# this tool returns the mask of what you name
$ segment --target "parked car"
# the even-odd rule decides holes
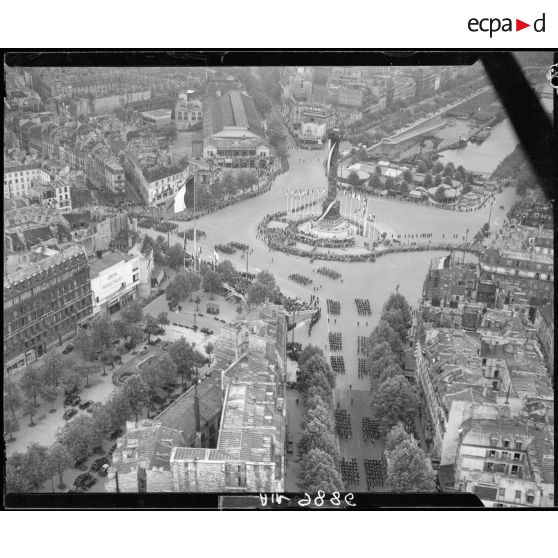
[[[122,434],[122,430],[119,429],[114,431],[109,435],[109,439],[114,440],[121,436]]]
[[[71,408],[67,410],[66,410],[64,414],[63,415],[63,419],[65,420],[69,420],[74,416],[78,414],[78,412],[75,408]]]
[[[64,405],[67,406],[77,406],[81,401],[81,400],[80,396],[76,394],[72,394],[72,395],[67,396],[64,401]]]
[[[109,450],[107,454],[107,456],[112,456],[112,455],[117,447],[117,444],[114,444]]]
[[[109,463],[110,459],[106,456],[97,459],[94,461],[90,468],[93,471],[98,472],[104,465]]]
[[[94,402],[91,400],[88,400],[78,405],[81,410],[85,410],[89,408]]]
[[[89,473],[83,473],[76,478],[74,482],[74,486],[81,488],[83,490],[87,490],[93,486],[97,481],[94,476]]]
[[[103,477],[107,475],[108,474],[108,470],[110,465],[107,463],[102,466],[98,472],[99,476]]]
[[[71,345],[67,345],[63,351],[61,352],[66,355],[67,354],[71,353],[74,349],[75,348]]]

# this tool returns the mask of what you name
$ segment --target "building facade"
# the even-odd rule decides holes
[[[45,258],[5,277],[4,284],[4,370],[8,372],[16,368],[33,362],[53,347],[58,345],[75,334],[77,327],[86,321],[92,313],[91,285],[89,264],[83,247],[72,246],[62,252]]]
[[[91,290],[94,316],[99,313],[109,315],[119,310],[138,297],[139,289],[139,256],[132,256],[119,252],[105,252],[90,260],[91,274]]]
[[[22,197],[26,198],[29,197],[29,190],[34,181],[44,184],[50,182],[51,178],[48,172],[42,169],[40,163],[36,162],[20,165],[6,165],[4,169],[4,198]]]

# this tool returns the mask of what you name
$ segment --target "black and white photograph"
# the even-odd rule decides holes
[[[138,51],[133,59],[116,50],[109,53],[6,53],[4,61],[4,420],[6,499],[38,496],[41,506],[92,507],[158,497],[164,506],[195,507],[211,494],[218,509],[305,508],[343,509],[414,496],[421,505],[498,508],[550,508],[554,506],[554,223],[548,153],[557,156],[552,140],[557,69],[552,51],[418,53],[417,57],[355,56],[288,52],[274,64],[258,64],[257,52],[240,53],[221,64],[210,52],[203,63],[180,63],[157,52],[154,65]]]

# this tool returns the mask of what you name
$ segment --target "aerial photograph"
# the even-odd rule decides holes
[[[4,64],[4,393],[5,489],[8,494],[77,494],[81,504],[98,495],[181,493],[219,493],[221,505],[258,507],[264,494],[294,493],[348,506],[361,494],[471,494],[488,508],[541,508],[554,506],[554,211],[541,177],[516,132],[512,116],[483,63],[448,65],[330,65],[294,66],[133,66],[124,54],[118,66],[97,65],[93,54],[89,66]],[[512,53],[544,117],[553,122],[552,52],[532,51]]]

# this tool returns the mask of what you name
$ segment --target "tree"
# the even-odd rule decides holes
[[[317,355],[324,356],[322,349],[317,346],[311,344],[307,344],[300,352],[298,362],[299,368],[305,365],[306,363],[312,356]]]
[[[79,328],[77,333],[74,339],[74,345],[77,351],[81,354],[82,358],[86,361],[90,361],[94,360],[95,356],[95,346],[93,340],[92,335],[87,329]]]
[[[271,290],[274,290],[276,287],[276,281],[272,273],[266,270],[263,270],[257,274],[256,278],[256,282],[257,282],[266,286]]]
[[[114,336],[114,330],[112,322],[108,316],[101,316],[99,315],[92,320],[89,328],[93,345],[98,350],[104,347],[109,347]],[[124,320],[124,311],[122,311],[122,317]]]
[[[219,179],[222,184],[224,189],[229,196],[234,196],[238,189],[237,183],[236,179],[234,175],[231,171],[223,171]]]
[[[354,171],[351,171],[347,179],[348,183],[355,186],[360,184],[361,183],[361,179],[359,177],[358,173]]]
[[[112,393],[104,404],[98,407],[94,408],[92,415],[97,427],[105,436],[122,427],[132,412],[129,400],[123,390],[117,390]]]
[[[148,344],[151,340],[151,335],[155,335],[159,333],[160,327],[155,317],[148,313],[145,317],[145,325],[144,330],[146,334],[147,332],[148,338]]]
[[[426,463],[426,459],[423,451],[418,446],[414,439],[401,440],[402,441],[388,453],[387,459],[388,463],[387,471],[386,484],[391,491],[398,492],[435,492],[435,484],[432,473]]]
[[[91,362],[83,362],[76,365],[74,369],[76,374],[82,378],[85,378],[86,382],[85,387],[90,387],[89,380],[89,376],[95,374],[99,373],[100,369],[99,366]],[[107,351],[103,352],[103,356],[105,355]]]
[[[61,380],[61,384],[67,393],[77,389],[78,391],[81,387],[81,383],[82,377],[76,372],[77,364],[72,359],[68,359],[66,362],[67,365],[65,369],[64,374]]]
[[[378,175],[375,173],[370,176],[370,177],[368,181],[368,186],[376,190],[380,190],[382,188],[382,184],[380,179]]]
[[[335,388],[336,380],[335,376],[329,364],[324,357],[318,354],[315,354],[307,360],[301,368],[301,377],[307,376],[310,379],[320,374],[326,379],[332,391]]]
[[[335,464],[333,457],[322,450],[316,448],[309,451],[301,461],[300,483],[303,490],[309,493],[316,493],[320,490],[329,493],[343,490],[343,484],[341,476]]]
[[[380,377],[382,370],[391,364],[397,362],[397,358],[393,353],[389,344],[389,343],[382,341],[371,346],[368,355],[368,360],[369,374],[372,380],[378,379]]]
[[[78,416],[64,427],[57,430],[56,437],[57,441],[63,445],[73,460],[86,457],[92,453],[93,449],[102,444],[103,437],[98,424],[89,416],[84,414]]]
[[[192,294],[199,289],[202,283],[202,278],[200,274],[193,271],[189,271],[184,274],[183,280],[185,296],[188,296],[191,303],[192,299]]]
[[[226,282],[230,282],[234,277],[238,276],[238,273],[230,260],[226,259],[218,263],[216,267],[217,272],[221,275],[222,281]]]
[[[446,201],[445,195],[445,191],[443,187],[439,186],[437,190],[435,191],[434,198],[438,203],[442,203]]]
[[[419,407],[419,401],[415,390],[403,376],[399,375],[384,381],[373,395],[371,403],[372,415],[375,419],[383,422],[391,427],[401,421],[406,424],[414,419]]]
[[[395,186],[395,182],[393,178],[391,177],[387,177],[384,184],[384,188],[387,190],[393,190]]]
[[[425,175],[424,180],[423,187],[427,189],[431,187],[433,183],[433,178],[431,173],[429,172],[428,171]]]
[[[56,412],[56,408],[52,407],[57,398],[57,394],[58,390],[55,386],[45,385],[41,391],[41,397],[51,405],[50,412]]]
[[[246,299],[248,304],[253,305],[258,305],[262,304],[267,301],[272,299],[273,293],[267,286],[258,282],[254,282],[249,288],[247,292]]]
[[[26,398],[31,398],[37,407],[37,396],[40,395],[44,383],[42,375],[38,367],[34,365],[30,365],[25,368],[19,380],[19,388]]]
[[[10,438],[7,440],[11,442],[16,441],[12,434],[19,429],[19,422],[15,416],[8,413],[4,412],[4,431],[8,433]]]
[[[404,319],[402,313],[396,309],[386,310],[382,311],[381,319],[389,324],[399,337],[400,341],[403,343],[406,341],[408,324]]]
[[[184,375],[189,382],[193,378],[196,368],[203,365],[204,357],[183,337],[182,337],[170,345],[167,352],[177,367],[177,373],[181,374],[182,384],[184,383]]]
[[[47,457],[47,469],[50,476],[58,475],[59,479],[58,489],[62,489],[66,487],[63,481],[63,472],[72,465],[72,459],[65,446],[58,442],[56,442],[48,448]]]
[[[16,411],[22,406],[23,402],[23,398],[20,390],[17,383],[5,373],[4,378],[4,410],[7,410],[11,411],[13,419],[17,418],[16,417]]]
[[[180,275],[177,275],[173,280],[169,282],[166,291],[166,297],[169,303],[173,306],[177,306],[185,297],[184,284],[180,279]]]
[[[385,450],[388,454],[399,445],[404,441],[410,440],[414,437],[406,431],[403,424],[400,422],[393,426],[386,437]]]
[[[149,404],[149,388],[145,382],[140,376],[135,374],[128,378],[124,384],[122,389],[129,402],[130,407],[135,416],[136,424],[144,407]]]
[[[412,319],[410,307],[404,296],[400,292],[395,292],[390,295],[388,299],[385,303],[383,307],[383,311],[396,310],[401,313],[403,320],[407,323]]]
[[[30,492],[38,492],[48,478],[48,471],[46,466],[47,448],[37,443],[31,443],[23,455],[21,466],[21,473]]]
[[[24,454],[21,452],[15,452],[6,460],[6,491],[9,493],[25,493],[30,491],[26,478],[24,476],[23,464]]]
[[[443,184],[450,186],[454,185],[451,178],[446,176],[443,180]]]
[[[455,172],[455,167],[453,163],[452,162],[448,162],[445,167],[443,171],[443,175],[446,177],[452,178]]]
[[[129,324],[135,324],[143,322],[143,310],[142,306],[140,302],[136,300],[131,302],[122,310],[121,315],[122,320]]]
[[[207,343],[205,347],[205,353],[206,351],[207,355],[211,355],[213,353],[214,349],[214,345],[211,343]]]
[[[418,162],[417,169],[416,169],[418,173],[424,174],[428,172],[428,168],[425,162],[421,160],[421,161]]]
[[[114,333],[116,337],[126,339],[124,338],[128,337],[129,325],[121,319],[117,319],[112,322],[113,324]]]
[[[175,383],[177,371],[177,366],[169,355],[165,353],[162,353],[149,361],[148,365],[143,368],[141,376],[150,390],[150,400],[153,398],[158,390],[166,386]]]
[[[370,336],[370,347],[373,348],[377,343],[381,343],[383,341],[388,343],[397,363],[402,363],[403,359],[403,351],[400,340],[398,335],[386,321],[380,320],[380,321]]]
[[[378,165],[377,164],[374,171],[377,176],[380,177],[382,176],[382,167]]]
[[[170,323],[168,316],[168,313],[165,311],[163,311],[158,314],[156,318],[157,322],[161,327],[165,325],[169,325]]]
[[[405,169],[403,172],[402,177],[406,182],[412,185],[413,183],[413,176],[410,170],[409,169]]]
[[[177,271],[181,269],[184,264],[184,260],[185,254],[184,249],[178,243],[168,249],[167,253],[168,261],[170,266]]]
[[[214,294],[220,291],[222,287],[222,283],[220,275],[217,272],[209,270],[205,275],[203,282],[203,288],[210,293],[210,300],[214,300]]]
[[[465,195],[472,191],[472,187],[471,184],[466,184],[463,188],[461,193],[463,194],[461,195]]]
[[[51,387],[57,387],[60,383],[64,368],[64,359],[59,353],[53,352],[49,352],[44,358],[40,368],[40,373],[42,376],[44,384]]]
[[[434,177],[434,186],[440,186],[442,183],[442,178],[441,174],[435,174]]]

